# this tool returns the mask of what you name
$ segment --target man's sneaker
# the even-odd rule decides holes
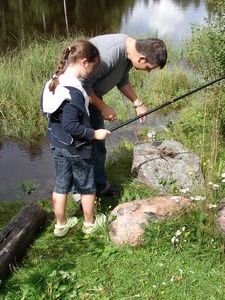
[[[118,197],[120,195],[121,191],[119,187],[111,185],[112,184],[107,183],[107,186],[102,190],[98,190],[96,194],[97,197],[105,196],[106,197]]]
[[[81,201],[81,194],[75,193],[77,194],[73,194],[72,197],[73,201],[76,203],[80,203]]]
[[[64,225],[57,225],[56,223],[54,231],[54,235],[58,237],[62,237],[65,236],[68,231],[78,223],[78,219],[76,217],[72,217],[67,219],[67,223]]]
[[[93,224],[85,222],[83,224],[82,228],[82,232],[86,234],[91,234],[93,233],[98,229],[105,226],[105,225],[107,221],[107,219],[105,215],[103,214],[98,214],[100,215],[96,215],[95,220],[95,222]]]

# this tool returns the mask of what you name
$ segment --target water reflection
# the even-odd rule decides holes
[[[167,37],[171,39],[176,42],[180,42],[191,34],[191,24],[200,24],[204,22],[204,18],[207,16],[207,12],[206,5],[204,0],[192,1],[188,1],[162,0],[160,1],[136,1],[135,6],[126,13],[123,18],[121,26],[121,31],[130,34],[135,34],[139,35],[145,33],[145,34],[150,32],[157,33],[159,37],[163,38]]]
[[[28,39],[34,35],[50,36],[73,35],[77,32],[81,32],[86,35],[90,36],[110,32],[124,32],[130,34],[144,34],[150,31],[156,31],[161,35],[167,35],[175,40],[181,40],[182,37],[186,37],[190,32],[190,23],[202,23],[209,10],[205,3],[205,0],[122,0],[118,1],[106,0],[61,0],[53,3],[51,0],[29,1],[23,0],[0,0],[1,46],[4,49],[17,46],[22,44]]]
[[[17,0],[2,0],[0,3],[0,10],[2,43],[7,47],[10,45],[19,45],[24,42],[24,40],[35,34],[48,36],[51,35],[68,35],[69,31],[72,35],[76,32],[80,32],[87,35],[94,35],[105,32],[119,31],[122,17],[124,13],[136,0],[123,0],[119,1],[103,0],[63,0],[55,2],[48,0],[33,1]]]

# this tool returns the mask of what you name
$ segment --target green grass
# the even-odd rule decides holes
[[[225,281],[223,274],[225,270],[224,257],[224,240],[219,236],[214,223],[214,212],[205,210],[203,205],[191,211],[185,212],[173,219],[161,222],[154,222],[146,232],[143,247],[132,248],[127,246],[118,247],[109,242],[106,232],[100,232],[98,236],[86,240],[81,234],[80,225],[77,230],[73,230],[63,239],[55,239],[52,234],[53,224],[37,239],[29,251],[23,264],[16,270],[11,278],[3,286],[2,294],[6,299],[132,299],[205,299],[206,292],[208,299],[223,299],[223,288]],[[178,247],[172,246],[171,239],[175,232],[186,225],[185,239],[180,242]],[[204,288],[205,294],[201,293]]]
[[[72,42],[72,40],[66,40],[52,39],[50,40],[34,40],[27,46],[18,50],[14,53],[10,53],[0,57],[0,75],[1,79],[0,86],[0,137],[34,142],[43,137],[46,129],[46,120],[40,111],[40,96],[44,84],[50,77],[55,72],[60,54],[65,46]],[[178,61],[180,49],[175,49],[168,41],[169,59],[170,64],[164,69],[160,71],[155,71],[151,74],[143,72],[132,70],[131,75],[131,80],[140,98],[149,107],[155,106],[163,101],[168,100],[173,97],[190,88],[195,81],[192,75],[180,65],[175,66],[173,62]],[[105,102],[116,110],[119,120],[125,120],[134,115],[135,112],[131,103],[123,98],[115,87],[105,98]]]
[[[25,48],[16,51],[16,53],[9,53],[0,58],[0,74],[1,78],[0,87],[0,97],[1,133],[2,137],[31,141],[36,141],[44,134],[46,127],[46,120],[43,116],[40,110],[40,97],[44,83],[50,78],[55,71],[60,54],[65,46],[70,41],[52,39],[51,41],[43,40],[34,40]]]
[[[212,192],[205,203],[200,203],[190,210],[185,210],[172,218],[162,221],[151,222],[145,233],[143,246],[134,247],[119,247],[112,244],[105,228],[90,239],[85,238],[81,231],[82,220],[79,206],[70,201],[68,208],[68,215],[76,215],[80,217],[80,222],[76,229],[72,229],[64,238],[58,239],[53,236],[53,223],[46,227],[30,248],[22,264],[18,265],[10,278],[2,284],[1,289],[2,299],[154,299],[206,299],[224,299],[224,286],[225,258],[224,251],[225,241],[218,231],[216,221],[216,209],[208,209],[208,203],[219,202],[225,190],[221,187],[219,191]],[[122,142],[118,149],[113,153],[112,158],[106,166],[111,180],[120,184],[123,189],[121,197],[112,201],[108,199],[102,199],[95,209],[108,214],[114,206],[122,202],[153,196],[157,194],[144,185],[135,183],[130,176],[130,171],[132,155],[132,144]],[[171,243],[171,239],[177,230],[185,226],[185,230],[176,246]],[[45,208],[50,211],[49,203],[45,202]]]
[[[206,201],[197,204],[190,210],[184,210],[177,215],[166,220],[151,222],[145,233],[143,245],[136,247],[118,247],[112,244],[105,229],[87,240],[81,232],[82,217],[78,206],[70,201],[67,214],[80,216],[80,221],[76,229],[72,229],[64,239],[56,239],[53,235],[54,223],[49,224],[37,238],[30,248],[23,262],[16,267],[11,277],[2,282],[0,299],[106,299],[162,299],[213,300],[224,299],[225,271],[224,237],[220,233],[217,226],[217,208],[210,209],[208,204],[214,203],[218,205],[225,196],[225,186],[221,181],[221,174],[225,171],[223,105],[225,100],[222,84],[200,93],[179,104],[170,107],[165,113],[172,109],[180,112],[177,119],[158,134],[158,139],[175,139],[199,155],[206,183]],[[27,131],[23,133],[19,123],[25,125],[25,113],[35,98],[45,76],[49,75],[50,66],[54,65],[54,54],[59,45],[57,41],[52,49],[52,41],[44,44],[33,44],[29,50],[23,50],[21,59],[12,58],[9,63],[9,72],[15,64],[15,88],[4,77],[0,85],[4,92],[4,96],[0,111],[3,116],[3,135],[13,136],[13,125],[18,126],[18,136],[38,136],[44,129],[44,123],[40,127],[40,117],[37,113],[37,105],[31,112],[32,119],[27,113]],[[131,75],[135,87],[138,91],[141,99],[150,107],[160,104],[162,100],[168,100],[197,84],[199,80],[182,67],[171,65],[164,70],[149,74],[134,71]],[[106,165],[110,181],[121,186],[123,191],[119,199],[102,199],[96,206],[97,210],[108,214],[119,203],[154,196],[158,193],[133,180],[130,174],[133,144],[121,143]],[[114,89],[106,98],[106,102],[118,108],[118,117],[122,120],[133,114],[133,110],[129,103],[122,100],[119,94]],[[5,206],[1,212],[5,219],[1,220],[0,226],[4,225],[17,211],[16,207]],[[20,92],[26,83],[30,87],[34,79],[35,85],[33,98],[29,101],[30,90]],[[177,230],[186,228],[175,245],[171,241]],[[26,66],[26,59],[33,59],[33,48],[37,58],[41,58],[31,69],[32,60]],[[209,189],[208,180],[218,184],[219,188],[215,190]],[[13,115],[9,115],[9,106],[13,106]],[[45,208],[50,211],[49,203],[45,202]],[[7,68],[7,62],[3,61],[1,65]],[[14,119],[17,114],[22,122]],[[15,103],[16,96],[22,100]],[[23,75],[20,83],[20,76],[19,71]],[[40,62],[39,68],[34,67]]]
[[[23,205],[23,202],[5,202],[1,201],[0,204],[0,216],[1,214],[0,221],[0,229],[4,227],[19,210]]]

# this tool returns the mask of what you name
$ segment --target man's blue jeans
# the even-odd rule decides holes
[[[93,151],[94,167],[94,171],[95,183],[97,191],[103,190],[106,188],[107,184],[107,177],[105,171],[106,150],[105,144],[105,140],[95,140],[94,142]],[[89,106],[90,115],[90,119],[92,127],[92,128],[96,129],[100,129],[104,128],[104,120],[99,110],[97,109],[92,105]]]

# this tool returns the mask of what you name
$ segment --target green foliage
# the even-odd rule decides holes
[[[46,128],[46,120],[40,111],[40,96],[43,85],[55,71],[58,59],[63,48],[73,40],[62,40],[54,38],[50,40],[34,40],[26,47],[19,50],[14,53],[9,53],[0,58],[0,74],[1,78],[0,87],[1,92],[0,99],[0,133],[2,137],[24,140],[25,139],[31,142],[36,141],[43,136]],[[138,72],[133,70],[131,73],[131,79],[140,97],[146,105],[151,107],[180,94],[190,88],[193,83],[193,77],[180,67],[171,66],[159,71],[155,71],[150,75],[145,72]],[[105,102],[110,106],[115,108],[119,120],[124,120],[133,116],[135,112],[130,101],[124,99],[117,89],[114,89],[104,97]],[[178,54],[171,49],[171,61],[175,61]]]
[[[111,243],[105,230],[98,233],[87,240],[81,232],[81,222],[67,234],[65,238],[58,239],[53,236],[54,223],[49,225],[36,240],[28,252],[23,264],[19,265],[11,277],[2,284],[2,291],[3,299],[75,299],[171,299],[205,299],[201,292],[204,287],[210,299],[223,299],[224,291],[223,292],[225,265],[224,247],[225,242],[218,232],[216,221],[217,210],[209,208],[207,204],[219,202],[225,191],[225,186],[221,185],[218,191],[207,192],[207,202],[198,204],[192,210],[185,210],[172,218],[160,221],[155,220],[150,223],[145,233],[142,246],[132,248],[128,246],[118,247]],[[122,185],[123,191],[121,197],[116,199],[117,203],[112,199],[106,199],[104,205],[101,200],[97,208],[105,213],[109,213],[114,205],[124,202],[158,195],[157,191],[152,191],[148,187],[133,180],[130,176],[132,149],[131,143],[126,142],[121,144],[113,153],[107,165],[107,171],[114,182]],[[68,215],[81,214],[79,207],[72,202],[69,202]],[[196,140],[186,139],[194,150],[194,143],[200,137],[196,130]],[[219,163],[218,168],[218,178],[224,168],[224,164]],[[172,124],[167,133],[169,138],[173,133]],[[192,122],[196,121],[194,115],[186,119]],[[178,137],[185,137],[182,133],[182,125]],[[188,113],[188,107],[181,112]],[[173,237],[179,240],[173,243]],[[46,202],[45,206],[49,209],[49,204]]]
[[[1,78],[0,87],[1,92],[0,97],[0,112],[1,118],[0,120],[2,137],[4,137],[30,141],[36,141],[42,136],[43,136],[46,129],[47,122],[40,110],[40,97],[43,85],[50,77],[54,73],[57,66],[57,62],[64,47],[67,42],[59,39],[51,39],[51,41],[44,40],[34,41],[26,48],[22,48],[20,51],[13,54],[9,54],[1,58],[0,63],[0,74]]]
[[[224,113],[224,91],[221,84],[198,94],[176,108],[181,108],[178,119],[167,126],[166,131],[158,134],[158,139],[174,139],[183,143],[186,147],[199,155],[206,181],[206,201],[197,205],[192,209],[183,211],[172,218],[160,221],[156,220],[150,223],[143,238],[143,246],[132,248],[128,246],[118,247],[111,243],[105,230],[86,240],[81,231],[81,222],[62,239],[56,239],[53,235],[54,224],[50,224],[37,239],[29,250],[23,263],[17,267],[11,278],[1,284],[3,299],[125,299],[205,299],[206,295],[210,299],[224,299],[225,272],[224,237],[220,235],[217,226],[217,208],[208,205],[218,205],[225,196],[225,186],[220,175],[225,171],[225,158],[224,143],[222,137]],[[117,150],[113,152],[107,164],[107,170],[110,180],[122,186],[122,195],[117,199],[102,199],[96,208],[108,214],[116,204],[128,201],[158,195],[158,193],[132,179],[130,175],[132,159],[132,143],[125,142],[120,144]],[[149,75],[142,72],[139,78],[134,71],[132,75],[135,85],[145,103],[151,106],[173,97],[190,88],[198,80],[185,70],[177,67],[171,67]],[[194,32],[196,40],[189,52],[193,54],[192,62],[201,73],[206,77],[218,75],[209,58],[207,50],[203,45],[208,45],[208,35],[204,33],[212,27]],[[214,63],[221,69],[222,57],[220,52],[213,48]],[[82,214],[73,203],[69,203],[68,214]],[[12,215],[16,212],[9,212],[5,209],[0,208],[2,215]],[[200,60],[201,56],[206,57],[200,71]],[[119,103],[111,95],[108,102]],[[44,76],[48,77],[49,68],[46,68]],[[127,115],[121,114],[121,119]],[[5,94],[10,93],[9,88]],[[208,185],[210,180],[213,184]],[[39,80],[43,77],[41,73]],[[216,189],[214,184],[218,185]]]
[[[218,232],[215,220],[215,210],[210,209],[203,203],[190,210],[185,210],[171,219],[151,222],[144,235],[143,246],[132,248],[128,246],[120,247],[114,246],[102,233],[85,240],[81,232],[81,224],[70,232],[62,239],[53,238],[53,223],[48,227],[34,243],[22,265],[18,266],[9,280],[2,285],[2,294],[6,300],[16,299],[131,299],[139,298],[144,299],[205,299],[201,292],[203,288],[207,290],[208,297],[212,299],[222,299],[223,291],[225,264],[224,248],[225,242]],[[128,188],[133,196],[136,191],[135,185],[131,184]],[[179,243],[174,244],[171,240],[175,236],[179,236]],[[74,207],[70,203],[70,213]],[[183,231],[182,235],[178,235],[178,231]]]
[[[20,187],[21,190],[24,196],[31,194],[39,185],[36,181],[32,180],[25,180],[21,182]]]
[[[134,70],[131,75],[131,79],[134,85],[135,89],[139,91],[140,97],[147,106],[148,107],[153,108],[167,101],[171,100],[175,97],[180,95],[189,90],[196,84],[196,80],[192,74],[179,65],[173,66],[170,65],[162,70],[157,70],[150,74],[143,74]],[[185,106],[187,102],[186,101],[182,101],[174,105],[169,106],[160,111],[160,113],[167,113],[172,110],[179,109]]]
[[[205,79],[214,78],[224,74],[225,58],[225,17],[222,13],[222,15],[216,15],[215,18],[208,20],[204,27],[197,26],[193,28],[193,33],[191,39],[187,43],[187,57],[189,62],[199,73],[203,75]]]
[[[15,216],[15,215],[23,205],[23,202],[5,202],[1,201],[0,210],[0,216],[1,214],[0,223],[0,229],[4,227],[11,219],[11,218]]]
[[[206,2],[210,9],[210,11],[212,11],[220,16],[222,16],[224,12],[225,8],[224,10],[224,1],[222,0],[206,0]]]

